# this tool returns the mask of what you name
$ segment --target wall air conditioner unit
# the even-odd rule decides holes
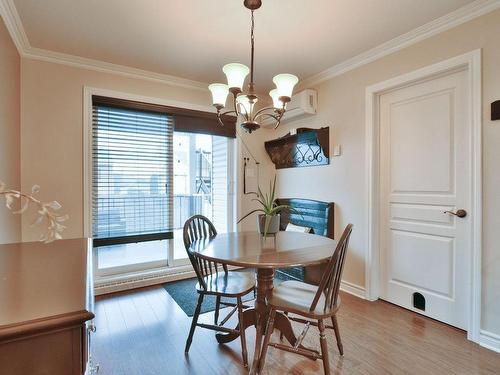
[[[309,116],[315,115],[317,107],[317,91],[312,89],[306,89],[293,95],[291,101],[288,103],[286,111],[281,121],[282,124],[290,121]],[[262,124],[264,127],[268,128],[274,125],[275,121],[272,119],[267,118]]]

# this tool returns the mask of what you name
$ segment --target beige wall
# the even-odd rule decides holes
[[[110,90],[130,94],[166,100],[171,100],[208,107],[211,102],[209,91],[186,88],[110,74],[23,58],[21,66],[22,71],[21,92],[22,121],[21,130],[22,157],[21,170],[23,189],[29,189],[35,183],[41,186],[40,198],[48,201],[56,199],[63,205],[63,210],[71,216],[67,223],[68,227],[63,234],[64,238],[82,237],[83,233],[83,86]],[[37,240],[39,235],[39,229],[30,227],[30,219],[27,215],[23,220],[22,241]],[[249,197],[240,198],[240,211],[245,211],[249,204]],[[238,155],[238,167],[241,159]]]
[[[3,21],[0,16],[0,180],[6,183],[9,188],[20,189],[20,57],[15,46],[12,41]],[[0,243],[8,243],[20,241],[21,235],[21,220],[19,216],[15,216],[4,207],[4,199],[0,197]]]
[[[368,86],[475,49],[482,48],[483,98],[483,195],[484,199],[483,216],[483,255],[482,328],[500,335],[500,218],[498,214],[500,210],[500,122],[490,122],[490,102],[500,99],[500,11],[496,11],[426,40],[386,57],[334,78],[315,87],[318,91],[318,114],[313,118],[295,121],[284,126],[277,132],[262,132],[259,137],[267,139],[283,135],[291,127],[313,127],[330,126],[330,144],[342,144],[343,153],[341,157],[332,158],[330,166],[280,170],[278,174],[280,196],[311,198],[336,202],[336,233],[340,234],[342,229],[349,221],[354,224],[350,250],[343,279],[364,287],[364,264],[366,243],[365,210],[366,205],[365,184],[365,90]]]

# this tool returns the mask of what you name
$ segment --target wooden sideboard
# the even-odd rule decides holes
[[[92,276],[91,243],[89,239],[68,239],[46,244],[36,242],[8,244],[0,245],[0,374],[17,375],[78,375],[91,373],[93,367],[88,364],[90,356],[90,334],[95,329],[92,322],[94,301]]]

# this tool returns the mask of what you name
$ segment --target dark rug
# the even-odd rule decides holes
[[[198,299],[198,295],[195,288],[197,281],[196,277],[182,280],[170,282],[162,285],[165,289],[185,313],[191,318],[194,314]],[[288,280],[302,280],[303,278],[302,270],[297,270],[294,268],[289,269],[282,269],[276,271],[274,280],[276,284]],[[215,310],[215,296],[205,296],[201,308],[201,314]],[[243,297],[243,301],[249,301],[253,299],[253,293],[250,293]],[[252,271],[254,270],[247,269],[244,271]],[[236,302],[233,298],[230,302]]]

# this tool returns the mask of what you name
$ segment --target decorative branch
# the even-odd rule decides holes
[[[40,242],[49,243],[63,238],[61,234],[66,227],[62,223],[68,220],[69,216],[58,212],[62,207],[57,201],[54,201],[46,203],[39,200],[34,197],[40,190],[40,186],[34,185],[32,188],[31,194],[26,194],[13,190],[6,190],[6,184],[0,181],[0,196],[5,196],[5,206],[15,214],[22,214],[27,211],[30,205],[34,205],[37,210],[37,215],[31,224],[31,226],[36,226],[45,222],[47,226],[46,232],[40,235]],[[13,206],[16,200],[19,200],[20,208],[14,211]]]

